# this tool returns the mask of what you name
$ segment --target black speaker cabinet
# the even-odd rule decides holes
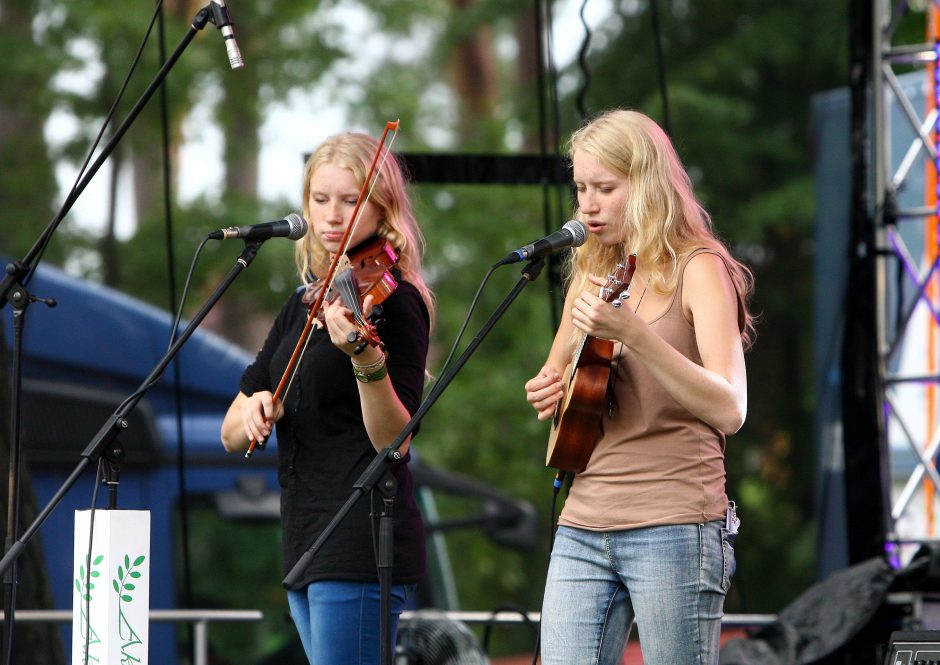
[[[940,665],[940,631],[896,631],[891,634],[887,656],[884,665]]]

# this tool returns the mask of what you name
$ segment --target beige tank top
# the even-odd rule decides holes
[[[694,416],[674,400],[645,366],[617,343],[612,364],[615,397],[612,414],[605,413],[602,422],[603,432],[584,471],[576,476],[559,519],[560,524],[593,530],[616,530],[667,524],[701,523],[723,518],[728,501],[725,492],[724,435]],[[648,324],[652,330],[686,357],[701,365],[694,328],[683,314],[681,303],[682,282],[685,268],[683,264],[674,297],[664,313]],[[689,258],[708,249],[695,251]]]

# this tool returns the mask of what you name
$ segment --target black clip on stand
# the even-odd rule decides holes
[[[121,464],[125,455],[125,450],[121,441],[115,439],[102,454],[107,464],[104,471],[103,484],[108,487],[108,496],[109,494],[108,506],[109,510],[113,510],[117,509],[117,494],[120,477]]]
[[[19,469],[20,429],[19,397],[21,388],[21,338],[26,308],[30,302],[43,302],[53,308],[55,300],[29,296],[25,287],[42,253],[58,226],[109,156],[195,36],[210,21],[221,30],[231,30],[231,22],[224,4],[211,2],[195,14],[190,29],[156,75],[82,178],[69,193],[60,210],[47,226],[22,261],[16,261],[6,266],[6,274],[0,284],[0,310],[9,299],[14,309],[14,326],[16,338],[13,349],[13,370],[11,408],[11,427],[7,533],[4,558],[0,562],[0,573],[3,577],[4,638],[3,665],[12,665],[14,657],[16,568],[14,564],[25,543],[36,529],[32,528],[20,542],[14,543],[18,527],[19,505],[18,473]],[[94,452],[97,458],[103,446],[103,432],[110,427],[126,427],[128,422],[116,414],[98,436],[102,437]],[[34,524],[37,528],[51,510],[46,510]],[[76,473],[66,481],[69,487],[78,478]],[[226,38],[227,52],[231,47],[230,40]],[[59,493],[54,502],[59,502],[63,493]],[[88,455],[91,446],[82,455]],[[110,487],[116,492],[116,483]],[[111,498],[116,501],[116,493]]]
[[[397,483],[392,472],[394,466],[401,463],[402,455],[398,449],[410,435],[490,331],[527,284],[535,280],[543,269],[544,257],[538,257],[524,266],[521,278],[452,366],[440,377],[427,397],[396,439],[376,456],[353,486],[354,492],[337,512],[313,544],[299,559],[281,583],[288,589],[295,584],[326,541],[359,499],[367,493],[378,490],[382,495],[383,510],[379,515],[379,538],[377,556],[377,565],[380,589],[380,665],[392,665],[391,638],[391,577],[393,558],[392,506],[397,487]]]

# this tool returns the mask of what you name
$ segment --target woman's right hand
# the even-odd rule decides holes
[[[273,426],[284,415],[283,403],[279,400],[276,405],[271,391],[260,391],[242,400],[240,405],[242,422],[247,439],[262,443],[271,433]]]
[[[560,401],[564,395],[564,388],[561,375],[558,371],[548,366],[544,366],[539,373],[525,384],[526,396],[527,400],[537,411],[539,420],[546,420],[553,416],[556,403]]]

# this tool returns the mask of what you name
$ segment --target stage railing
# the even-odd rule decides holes
[[[518,623],[529,623],[536,624],[540,622],[540,612],[530,612],[500,611],[496,612],[474,611],[440,611],[437,615],[467,624]],[[778,617],[774,614],[727,614],[722,617],[722,624],[726,626],[747,627],[755,627],[772,624]],[[401,616],[402,623],[421,616],[422,611],[404,611]]]
[[[208,665],[208,630],[210,622],[241,622],[260,621],[264,614],[259,610],[233,610],[193,609],[191,610],[150,610],[149,617],[152,622],[192,623],[194,626],[193,665]],[[17,609],[15,616],[16,622],[57,623],[72,622],[72,610],[23,610]],[[4,614],[0,611],[0,623],[5,619]]]

